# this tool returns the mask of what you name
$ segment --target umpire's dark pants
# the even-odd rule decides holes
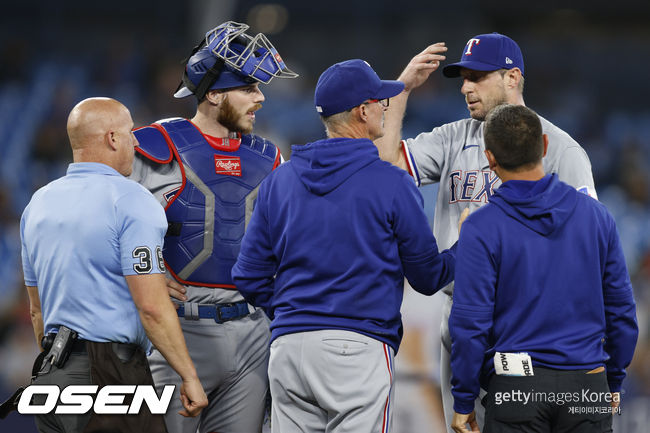
[[[50,372],[45,374],[40,375],[31,383],[39,385],[57,385],[62,389],[68,385],[87,385],[92,383],[90,373],[90,367],[87,353],[81,353],[73,352],[63,367],[59,368],[52,366]],[[91,413],[77,415],[56,415],[53,413],[35,416],[36,425],[40,433],[78,432],[82,432],[90,420]],[[35,395],[33,399],[33,403],[39,405],[43,405],[46,399],[46,395]]]
[[[486,433],[505,433],[516,432],[539,433],[601,433],[612,432],[612,418],[611,407],[607,397],[609,390],[605,372],[587,374],[588,370],[579,370],[564,371],[535,367],[533,377],[498,376],[494,374],[490,380],[487,394],[482,401],[486,407],[485,424],[481,432]]]
[[[62,389],[68,385],[81,385],[94,384],[101,387],[108,385],[153,385],[153,381],[144,351],[137,346],[112,343],[85,342],[85,348],[81,351],[73,351],[63,367],[59,368],[53,366],[43,369],[32,383],[40,385],[51,384],[57,385]],[[144,405],[138,415],[122,415],[114,414],[102,415],[94,414],[92,408],[89,413],[80,415],[57,415],[53,413],[34,416],[39,433],[167,433],[162,415],[152,415]],[[35,395],[33,403],[37,405],[44,405],[46,395]],[[127,394],[123,402],[126,406],[131,403],[133,397]]]

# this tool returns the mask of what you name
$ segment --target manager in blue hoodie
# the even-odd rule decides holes
[[[402,336],[401,309],[404,276],[417,291],[430,296],[451,281],[454,275],[455,247],[440,254],[424,213],[422,197],[407,172],[381,160],[373,141],[383,135],[384,113],[390,98],[400,93],[405,86],[400,81],[381,81],[367,62],[356,59],[335,64],[320,76],[315,93],[315,104],[325,126],[328,138],[301,146],[292,146],[292,160],[280,166],[261,184],[256,206],[242,243],[238,260],[232,271],[236,286],[248,302],[264,308],[271,319],[271,352],[269,366],[273,432],[324,431],[384,432],[390,429],[393,385],[393,360]]]
[[[452,338],[452,390],[455,414],[452,426],[456,432],[466,432],[466,423],[478,431],[473,415],[474,403],[481,386],[487,390],[484,433],[533,432],[612,432],[611,413],[618,408],[622,380],[633,355],[638,333],[632,288],[614,220],[604,205],[558,180],[556,175],[545,175],[542,165],[548,142],[542,131],[539,119],[533,111],[523,106],[505,105],[493,110],[486,120],[484,136],[488,164],[503,182],[486,205],[473,213],[463,225],[458,244],[456,282],[449,324]]]

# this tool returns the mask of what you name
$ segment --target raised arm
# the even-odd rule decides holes
[[[447,58],[442,54],[448,50],[443,41],[428,46],[419,54],[414,56],[397,79],[405,84],[404,91],[390,100],[390,104],[385,114],[384,125],[385,132],[383,137],[375,141],[382,159],[400,167],[406,170],[406,162],[400,144],[402,123],[405,112],[407,101],[411,91],[424,83],[432,72],[438,69],[440,62]]]

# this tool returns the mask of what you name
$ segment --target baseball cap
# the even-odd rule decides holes
[[[404,83],[394,80],[381,80],[373,69],[366,61],[359,59],[353,59],[334,64],[322,73],[317,83],[314,98],[316,109],[322,116],[328,116],[342,112],[359,105],[369,99],[384,99],[398,95],[404,88]]]
[[[481,71],[492,71],[500,69],[511,69],[516,67],[520,69],[523,76],[524,73],[524,66],[523,57],[520,49],[516,42],[507,36],[495,32],[488,34],[483,34],[475,36],[468,41],[464,49],[463,54],[459,62],[447,65],[443,69],[443,74],[447,77],[459,77],[461,67]]]

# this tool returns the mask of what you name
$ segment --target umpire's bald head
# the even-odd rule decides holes
[[[106,164],[126,176],[131,173],[134,153],[134,147],[139,145],[132,132],[134,125],[130,112],[123,104],[114,99],[102,97],[96,97],[82,100],[70,112],[67,123],[67,130],[73,154],[73,162],[94,162]]]

